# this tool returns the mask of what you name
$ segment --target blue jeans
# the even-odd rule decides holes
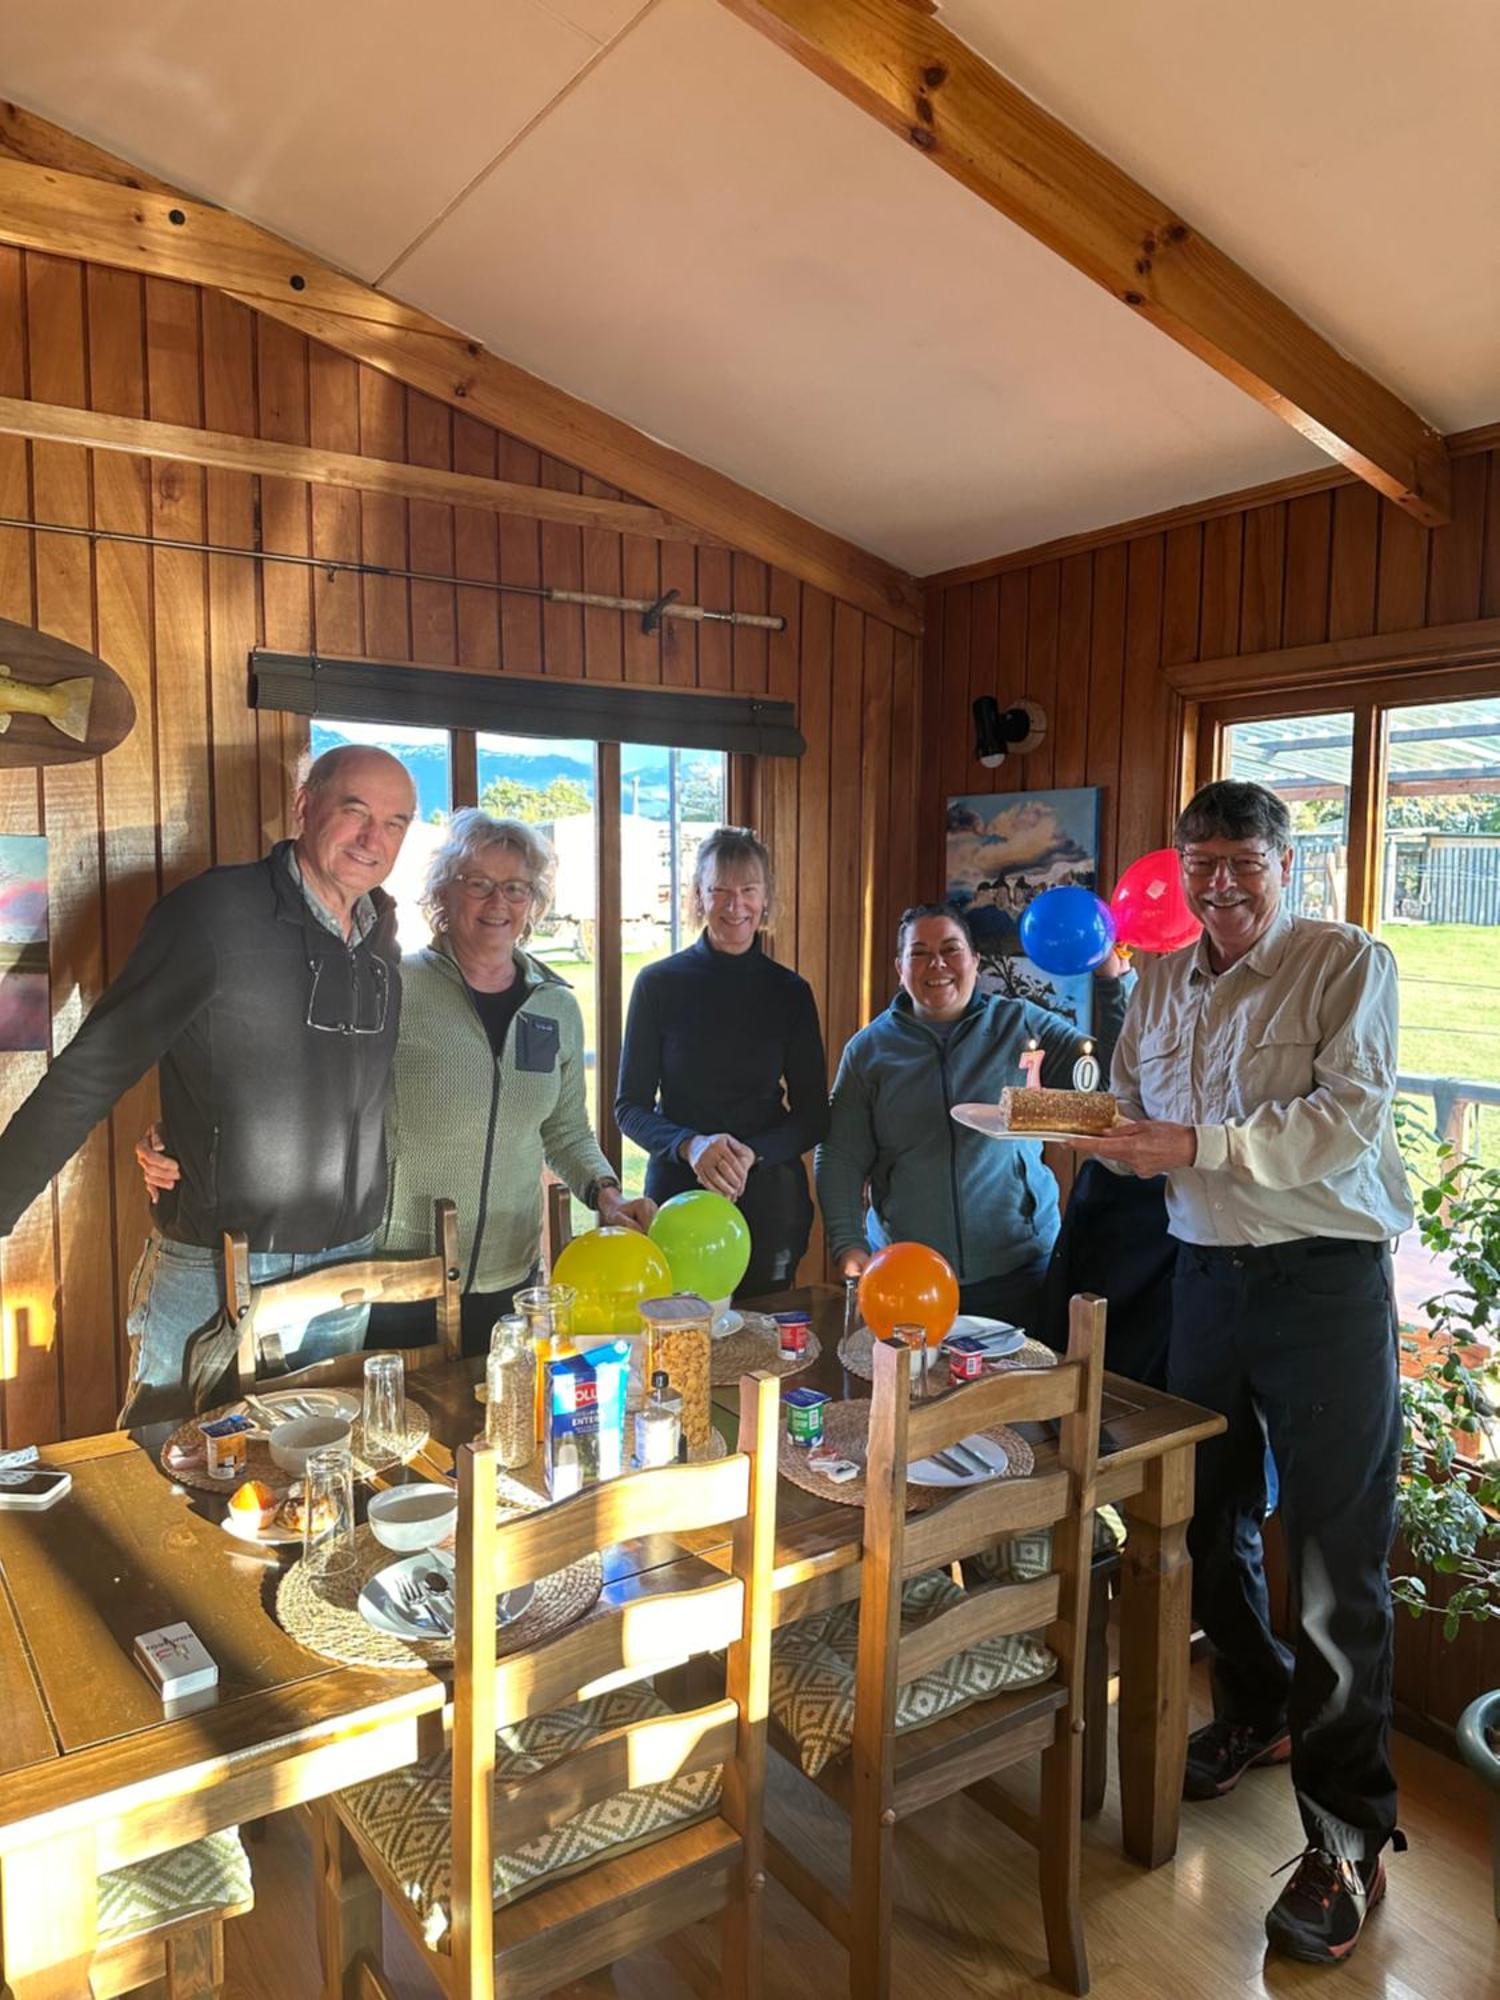
[[[181,1383],[187,1346],[191,1337],[212,1323],[224,1308],[221,1255],[210,1249],[172,1241],[153,1229],[132,1277],[127,1327],[131,1344],[131,1368],[121,1425],[127,1421],[132,1403],[146,1391],[170,1390]],[[299,1368],[361,1347],[370,1308],[361,1305],[325,1313],[308,1320],[295,1347],[283,1336],[290,1364]],[[320,1251],[250,1254],[250,1283],[258,1285],[325,1265],[364,1257],[374,1244],[373,1233],[344,1245]]]

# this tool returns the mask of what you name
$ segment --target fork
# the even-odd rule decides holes
[[[452,1621],[436,1602],[410,1574],[395,1579],[395,1591],[402,1609],[413,1622],[419,1624],[428,1622],[435,1626],[440,1636],[451,1637],[453,1632]]]

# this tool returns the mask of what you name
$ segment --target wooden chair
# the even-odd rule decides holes
[[[457,1621],[451,1760],[441,1757],[335,1795],[324,1805],[318,1869],[325,2000],[391,2000],[380,1965],[379,1893],[405,1922],[443,1993],[478,2000],[548,1993],[711,1913],[722,1913],[721,1991],[742,2000],[760,1993],[765,1721],[772,1613],[779,1381],[760,1375],[742,1381],[740,1451],[721,1460],[623,1476],[530,1515],[496,1525],[496,1456],[480,1442],[460,1448],[456,1583]],[[620,1541],[674,1535],[733,1521],[731,1566],[722,1577],[689,1558],[604,1599],[587,1620],[496,1665],[494,1598]],[[679,1715],[642,1683],[695,1654],[728,1647],[724,1698]],[[539,1759],[567,1731],[575,1740],[543,1768],[517,1773],[516,1762]]]
[[[545,1198],[545,1234],[544,1251],[547,1266],[549,1270],[572,1239],[572,1196],[568,1185],[548,1172],[544,1180]]]
[[[89,1965],[88,2000],[111,2000],[165,1979],[165,2000],[217,2000],[224,1983],[223,1929],[225,1921],[247,1913],[253,1906],[249,1863],[236,1831],[230,1830],[99,1877],[98,1905],[101,1924],[110,1919],[122,1927],[117,1934],[105,1931]]]
[[[859,2000],[883,2000],[890,1991],[894,1829],[901,1819],[965,1789],[1039,1849],[1042,1909],[1052,1974],[1076,1994],[1087,1992],[1088,1978],[1079,1897],[1086,1643],[1106,1304],[1081,1296],[1072,1302],[1069,1352],[1055,1369],[1006,1372],[912,1407],[909,1351],[890,1342],[875,1342],[851,1741],[814,1779],[849,1821],[849,1888],[846,1896],[768,1832],[770,1867],[849,1951],[851,1993]],[[992,1425],[1060,1419],[1058,1467],[1035,1477],[983,1484],[908,1519],[906,1465]],[[1052,1569],[1031,1579],[958,1592],[938,1571],[1003,1536],[1052,1529]],[[818,1761],[807,1753],[814,1681],[783,1678],[810,1623],[777,1634],[770,1742],[800,1776]],[[1041,1756],[1041,1809],[1032,1815],[993,1784],[995,1772],[1034,1753]],[[1026,1674],[1012,1647],[1041,1655],[1033,1682],[975,1698],[974,1692]],[[910,1609],[948,1604],[903,1630],[903,1597]],[[906,1728],[914,1710],[934,1718]],[[1042,1641],[1056,1663],[1049,1674]]]
[[[243,1232],[224,1235],[226,1308],[231,1323],[243,1329],[235,1363],[240,1394],[254,1387],[258,1361],[267,1350],[279,1352],[281,1329],[302,1326],[318,1314],[360,1305],[437,1300],[438,1341],[420,1348],[402,1350],[409,1370],[459,1358],[461,1351],[461,1300],[456,1207],[442,1198],[434,1203],[434,1253],[426,1258],[370,1258],[324,1266],[258,1286],[250,1284],[248,1244]],[[275,1378],[275,1387],[361,1379],[363,1352],[330,1359]]]

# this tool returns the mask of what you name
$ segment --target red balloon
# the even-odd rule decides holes
[[[1172,952],[1197,941],[1203,927],[1188,907],[1181,883],[1180,858],[1173,847],[1149,852],[1130,865],[1119,880],[1108,905],[1116,922],[1117,942],[1153,952]]]
[[[900,1241],[886,1246],[871,1259],[860,1279],[858,1290],[859,1307],[866,1323],[878,1336],[891,1339],[897,1326],[921,1326],[928,1346],[935,1346],[947,1335],[959,1311],[959,1290],[956,1276],[945,1258],[925,1245]]]

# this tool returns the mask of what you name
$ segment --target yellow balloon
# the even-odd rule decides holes
[[[573,1329],[578,1335],[628,1335],[640,1332],[639,1305],[642,1300],[666,1296],[675,1290],[670,1267],[664,1255],[649,1238],[631,1229],[599,1227],[578,1237],[565,1247],[553,1264],[552,1282],[573,1287],[575,1294]]]

